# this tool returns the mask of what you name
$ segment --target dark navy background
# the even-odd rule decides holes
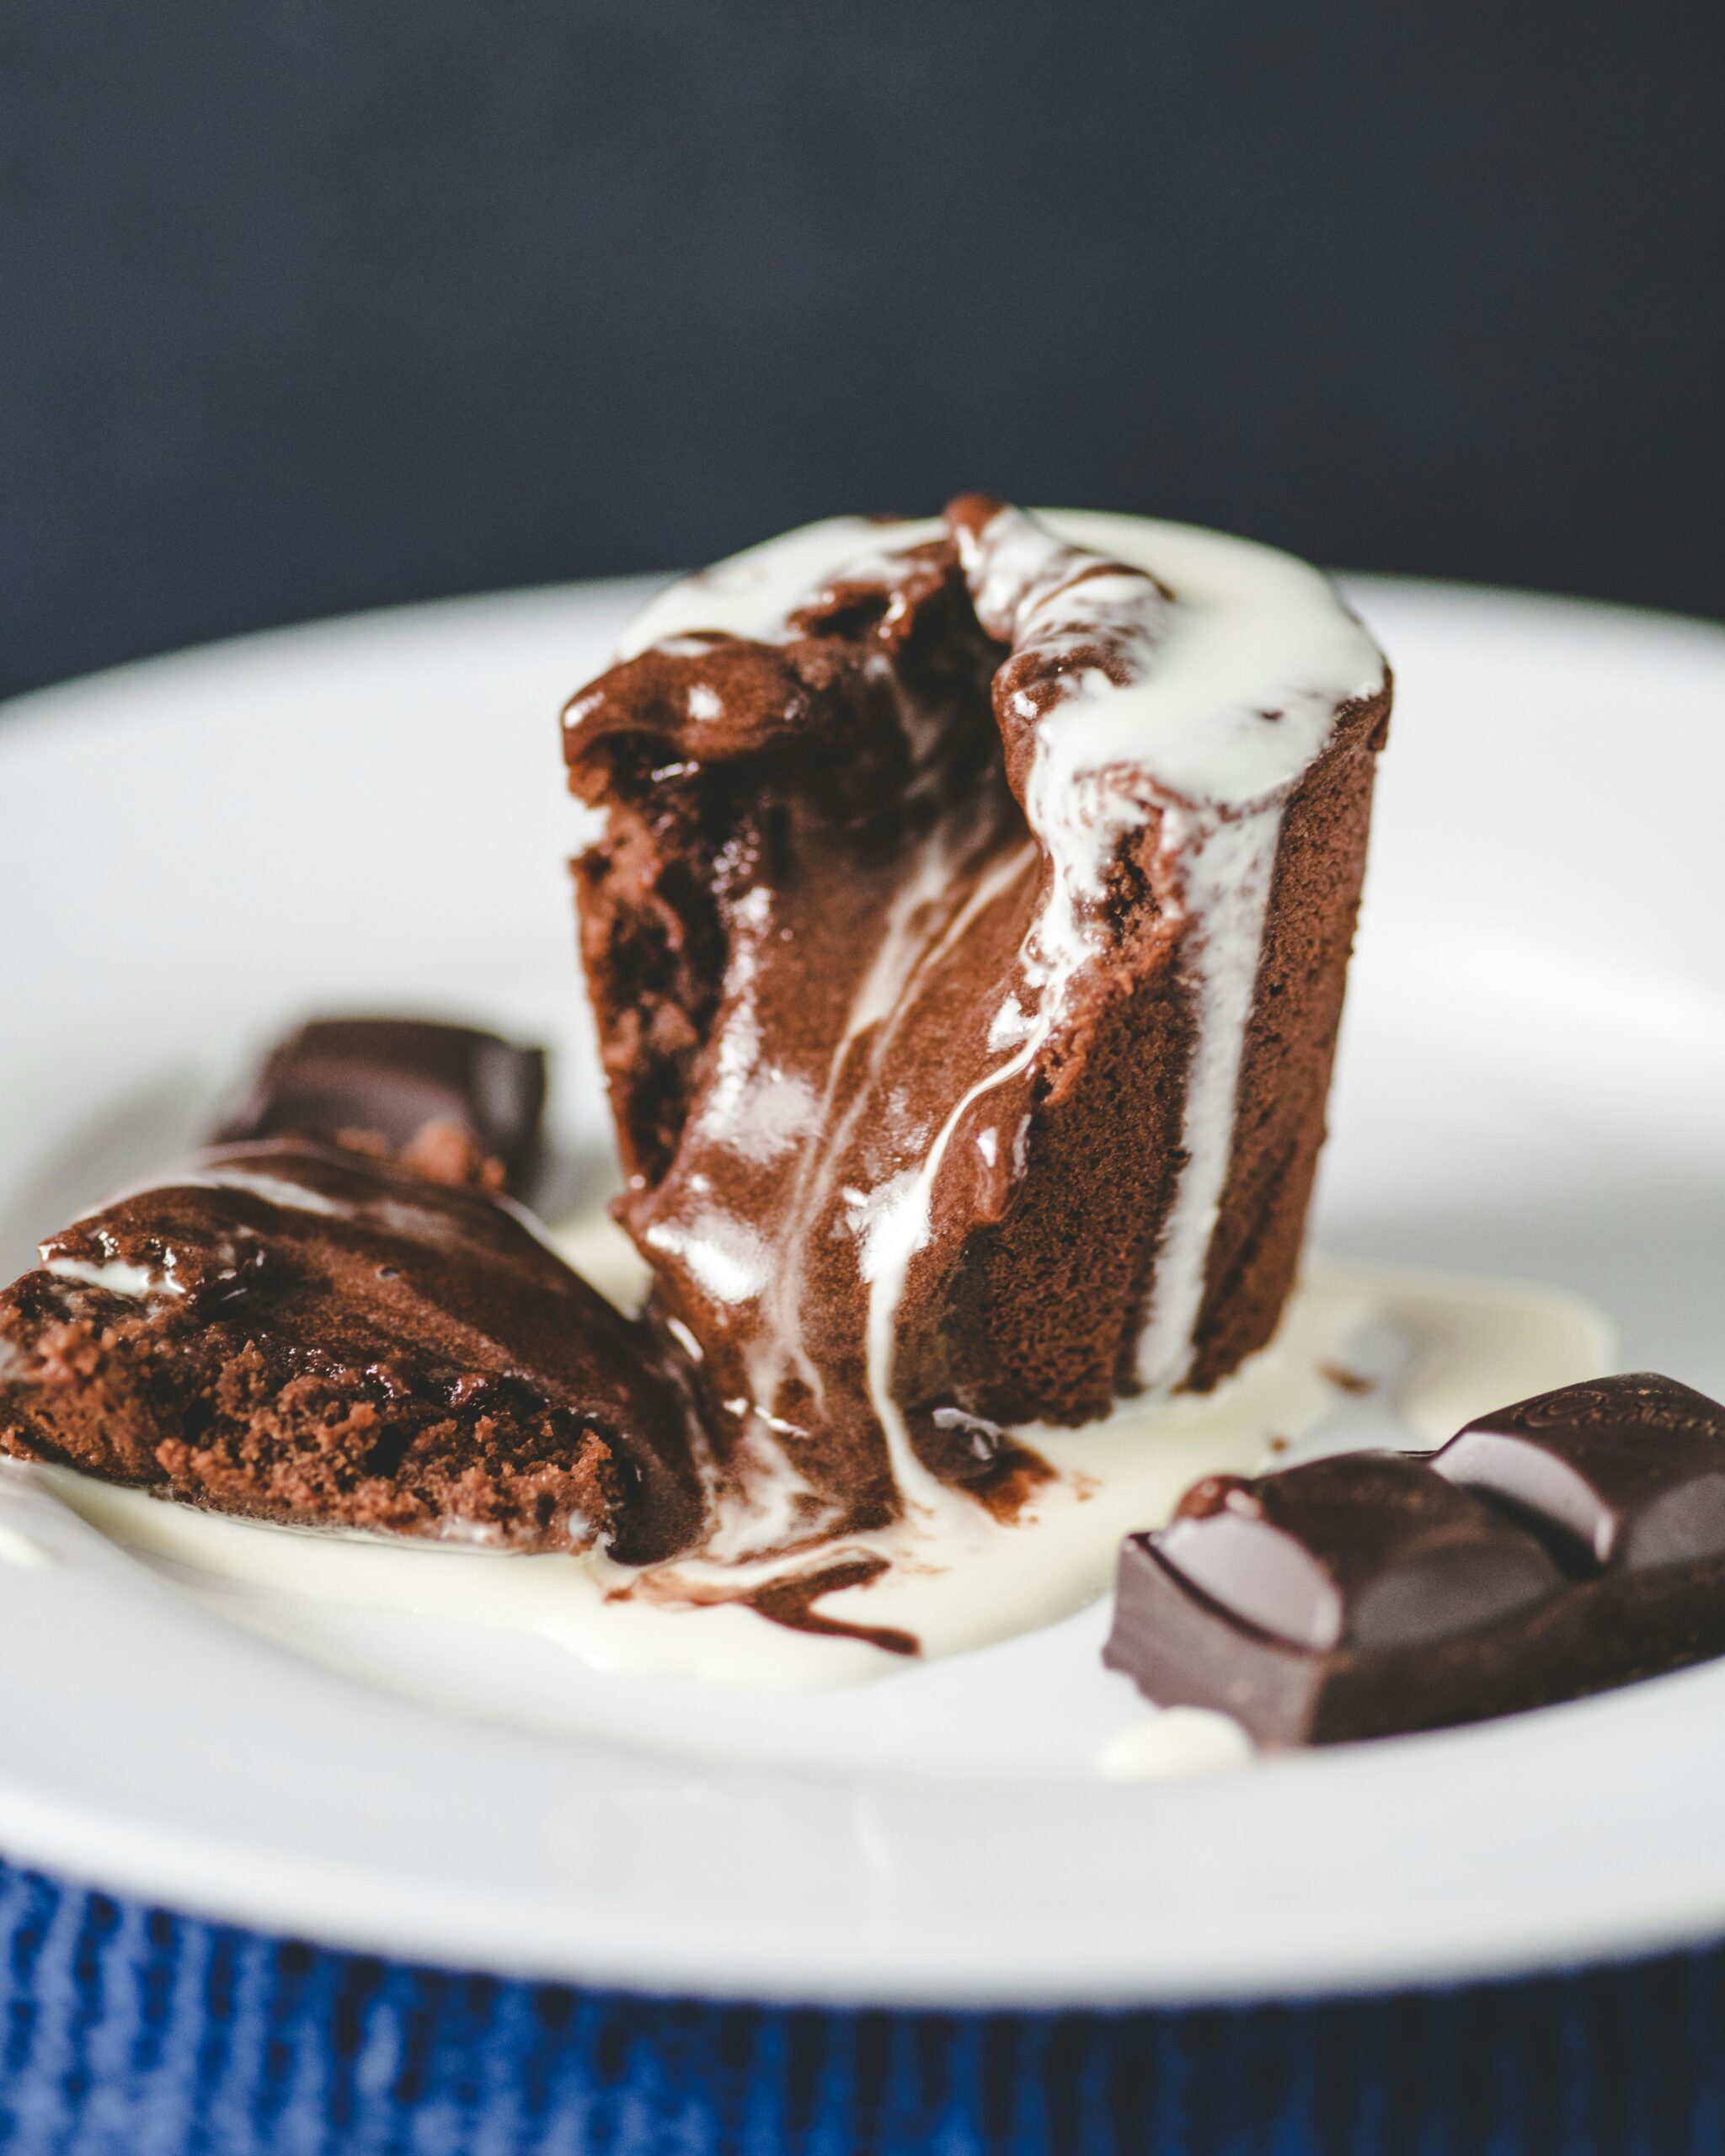
[[[228,632],[387,600],[691,561],[836,507],[926,510],[959,487],[1164,513],[1247,531],[1338,564],[1506,581],[1713,611],[1725,425],[1718,279],[1725,221],[1717,7],[1359,0],[871,0],[774,7],[681,0],[26,0],[0,16],[0,690]]]

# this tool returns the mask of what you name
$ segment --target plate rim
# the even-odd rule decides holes
[[[414,1908],[397,1894],[393,1914],[344,1866],[323,1859],[231,1854],[204,1828],[104,1825],[100,1806],[45,1799],[19,1781],[10,1765],[0,1765],[0,1843],[10,1858],[222,1921],[409,1960],[647,1992],[888,2006],[1110,2006],[1235,2002],[1461,1981],[1655,1952],[1725,1930],[1725,1854],[1715,1877],[1673,1876],[1649,1889],[1632,1910],[1609,1895],[1551,1914],[1542,1925],[1505,1922],[1499,1935],[1438,1946],[1336,1940],[1317,1958],[1287,1951],[1191,1980],[1141,1956],[1035,1977],[1000,1958],[992,1937],[942,1961],[929,1946],[912,1966],[884,1935],[851,1939],[823,1961],[803,1942],[715,1943],[702,1957],[625,1935],[627,1919],[607,1920],[581,1940],[508,1938],[459,1903]],[[184,669],[274,664],[288,652],[414,634],[425,624],[503,622],[524,606],[618,608],[661,579],[626,578],[485,594],[351,614],[146,659],[31,692],[0,707],[0,773],[12,755],[80,730],[143,723],[130,708],[135,691],[152,698]],[[1716,624],[1648,610],[1421,579],[1346,577],[1344,586],[1365,598],[1493,608],[1502,616],[1582,612],[1633,632],[1701,631],[1725,645]],[[1725,1704],[1725,1664],[1516,1721],[1520,1733],[1578,1726],[1674,1686],[1717,1686]],[[1085,1792],[1085,1810],[1162,1809],[1201,1784]],[[1423,1763],[1445,1748],[1497,1742],[1509,1725],[1397,1741],[1396,1758]],[[1257,1775],[1347,1774],[1366,1762],[1328,1758],[1271,1762]],[[39,1514],[40,1540],[55,1548],[87,1529],[51,1499],[52,1515]],[[808,1769],[714,1769],[714,1777],[782,1782]],[[81,1545],[61,1554],[68,1578],[107,1563]],[[389,1711],[443,1724],[454,1718],[400,1700]],[[521,1742],[569,1753],[572,1741],[516,1733]],[[20,1697],[9,1673],[0,1670],[0,1704]],[[0,1566],[0,1610],[19,1580]],[[291,1657],[247,1639],[243,1652]],[[371,1688],[352,1682],[354,1699],[376,1701]]]

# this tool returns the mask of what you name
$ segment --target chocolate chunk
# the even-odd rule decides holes
[[[432,1180],[500,1184],[518,1194],[526,1187],[537,1155],[545,1087],[543,1050],[518,1046],[483,1030],[414,1019],[363,1017],[312,1021],[286,1037],[269,1053],[244,1099],[214,1134],[219,1143],[283,1136],[305,1137],[390,1154]]]
[[[1446,1445],[1434,1465],[1450,1481],[1488,1494],[1525,1516],[1585,1566],[1642,1567],[1725,1556],[1725,1409],[1692,1389],[1654,1373],[1610,1377],[1542,1395],[1477,1419]]]
[[[0,1448],[219,1509],[303,1525],[359,1528],[526,1550],[610,1550],[639,1562],[686,1546],[702,1517],[690,1414],[678,1373],[654,1334],[622,1318],[545,1246],[513,1206],[477,1190],[441,1187],[391,1165],[305,1141],[276,1140],[216,1149],[76,1224],[43,1246],[43,1264],[0,1294]]]
[[[1163,1565],[1216,1604],[1278,1639],[1313,1651],[1393,1648],[1439,1639],[1520,1609],[1556,1590],[1562,1576],[1535,1539],[1434,1476],[1422,1460],[1387,1452],[1316,1460],[1255,1482],[1217,1477],[1190,1492],[1156,1545]]]
[[[1436,1455],[1357,1454],[1304,1464],[1253,1480],[1215,1476],[1190,1491],[1166,1529],[1127,1538],[1119,1562],[1114,1626],[1103,1656],[1159,1705],[1200,1705],[1229,1712],[1267,1745],[1333,1742],[1479,1720],[1589,1694],[1725,1653],[1725,1408],[1671,1380],[1644,1374],[1570,1387],[1479,1419]]]

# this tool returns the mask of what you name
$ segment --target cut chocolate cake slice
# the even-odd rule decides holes
[[[630,1562],[665,1556],[691,1541],[702,1517],[687,1395],[658,1340],[616,1312],[563,1265],[508,1202],[313,1143],[275,1140],[216,1148],[90,1215],[43,1245],[41,1266],[0,1294],[0,1444],[13,1454],[225,1510],[300,1524],[382,1530],[520,1550],[608,1550]]]
[[[582,948],[628,1183],[618,1214],[655,1271],[654,1310],[695,1360],[717,1459],[740,1496],[715,1546],[736,1554],[881,1524],[957,1481],[1004,1508],[1031,1472],[1003,1426],[1095,1417],[1123,1392],[1209,1389],[1271,1337],[1295,1274],[1322,1120],[1391,687],[1381,654],[1320,575],[1282,554],[1188,529],[1103,515],[1034,516],[971,496],[937,523],[835,520],[785,536],[671,588],[637,622],[618,664],[572,701],[565,721],[571,786],[605,820],[576,865]]]

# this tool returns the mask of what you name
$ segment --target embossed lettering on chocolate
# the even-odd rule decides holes
[[[1450,1442],[1434,1462],[1439,1472],[1461,1486],[1497,1498],[1567,1545],[1573,1560],[1588,1566],[1626,1563],[1649,1566],[1693,1558],[1725,1557],[1725,1407],[1690,1387],[1654,1373],[1639,1373],[1600,1380],[1536,1396],[1477,1419]]]
[[[1209,1389],[1271,1337],[1294,1275],[1316,1155],[1391,689],[1382,657],[1318,573],[1272,551],[1183,527],[1113,515],[1025,513],[974,495],[923,522],[839,518],[787,535],[671,588],[634,625],[617,664],[571,701],[565,718],[570,784],[604,823],[576,863],[582,948],[628,1184],[618,1214],[654,1270],[654,1309],[692,1348],[724,1481],[738,1496],[729,1550],[790,1547],[933,1503],[932,1477],[1009,1510],[1034,1466],[1001,1437],[1002,1425],[1091,1419],[1123,1393]]]

